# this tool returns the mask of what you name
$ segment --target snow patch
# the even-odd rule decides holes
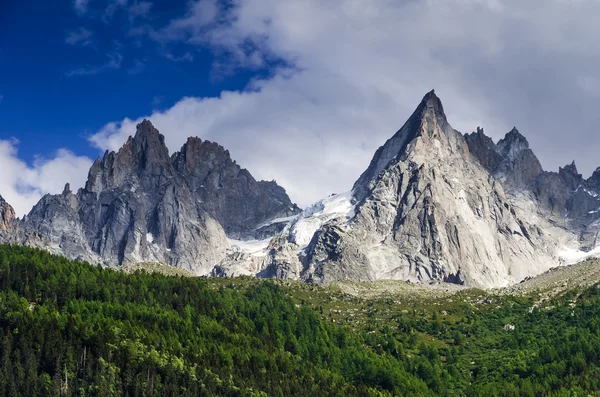
[[[146,235],[146,241],[150,244],[152,244],[154,241],[154,236],[150,233],[148,232]]]
[[[598,246],[593,249],[587,252],[567,247],[564,247],[561,251],[557,252],[561,262],[566,265],[570,265],[578,263],[591,258],[596,258],[600,257],[600,246]]]
[[[344,193],[332,195],[312,205],[303,211],[295,222],[290,226],[289,237],[290,241],[301,247],[306,247],[310,242],[316,231],[324,224],[332,219],[341,218],[351,219],[355,214],[355,205],[352,204],[352,191]]]
[[[262,240],[253,240],[245,241],[229,239],[228,240],[231,245],[238,248],[239,250],[252,256],[259,257],[267,255],[268,251],[267,249],[271,240],[270,238]]]
[[[267,222],[266,222],[255,229],[260,229],[264,227],[279,223],[288,223],[298,218],[298,215],[292,215],[294,216],[282,217],[273,219]]]

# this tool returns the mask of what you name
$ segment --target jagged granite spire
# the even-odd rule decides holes
[[[456,149],[456,145],[461,145],[462,141],[458,142],[456,132],[448,124],[441,100],[437,97],[434,90],[426,94],[410,117],[396,134],[377,150],[368,168],[359,178],[353,186],[354,196],[359,201],[366,195],[370,185],[388,165],[402,158],[410,148],[410,144],[420,137],[430,140],[437,140],[438,144]]]
[[[556,264],[551,255],[555,246],[527,216],[509,202],[501,184],[471,155],[465,138],[448,124],[440,99],[430,91],[403,127],[377,151],[368,169],[354,185],[354,207],[330,218],[300,219],[290,225],[269,251],[272,263],[268,274],[297,274],[293,269],[301,269],[302,279],[315,281],[392,279],[418,281],[438,280],[484,287],[507,285],[532,274],[538,274]],[[321,226],[311,235],[300,241],[310,241],[304,246],[299,245],[296,236],[306,232],[306,226],[316,224]],[[484,146],[486,140],[481,129],[476,135]]]
[[[190,137],[179,152],[173,153],[172,162],[177,173],[182,176],[188,186],[200,203],[201,207],[222,224],[229,236],[238,239],[251,237],[260,239],[265,237],[265,233],[273,234],[281,230],[286,224],[282,221],[268,230],[252,232],[258,227],[266,223],[273,218],[286,218],[300,212],[299,208],[291,202],[284,189],[274,183],[255,180],[248,170],[242,168],[231,159],[229,151],[225,150],[221,145],[195,137]]]
[[[573,159],[572,163],[568,164],[563,167],[559,167],[559,175],[562,179],[567,187],[572,190],[574,190],[581,186],[583,179],[582,175],[578,173],[577,167]]]
[[[148,189],[152,185],[164,183],[173,177],[174,171],[170,159],[169,152],[166,146],[164,137],[147,119],[137,125],[135,136],[129,137],[125,144],[116,152],[106,152],[102,160],[96,159],[89,172],[85,190],[92,192],[98,192],[108,188],[112,188],[122,186],[134,179],[138,179],[141,183],[145,183]]]
[[[483,131],[478,129],[478,133],[466,134],[465,138],[471,153],[478,160],[480,164],[490,172],[493,176],[502,181],[505,187],[509,189],[521,189],[529,186],[534,179],[543,171],[541,164],[538,159],[530,148],[527,139],[514,127],[495,145],[492,139],[484,134]]]
[[[208,274],[231,246],[220,221],[225,222],[232,231],[253,232],[255,227],[283,215],[298,213],[299,209],[291,204],[286,194],[254,180],[248,171],[240,169],[230,158],[228,152],[218,145],[193,138],[184,146],[183,153],[177,152],[171,157],[165,143],[165,138],[147,119],[137,125],[136,131],[117,152],[107,152],[91,166],[85,187],[73,194],[68,183],[62,194],[44,196],[21,225],[21,232],[14,241],[48,249],[55,253],[108,265],[121,265],[139,262],[158,262],[186,269],[200,275]],[[222,204],[233,191],[237,192],[238,204],[244,211]],[[211,183],[210,194],[204,197],[200,191],[203,183]]]

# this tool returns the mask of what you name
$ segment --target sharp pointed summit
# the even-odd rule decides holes
[[[574,241],[581,250],[595,249],[600,231],[600,168],[586,181],[580,175],[574,162],[554,172],[544,172],[527,139],[514,126],[497,144],[480,129],[464,136],[449,125],[442,103],[433,90],[427,93],[401,128],[376,151],[370,163],[349,192],[327,197],[301,212],[276,182],[256,181],[249,171],[237,165],[226,149],[216,143],[192,137],[179,150],[170,155],[163,135],[146,119],[137,125],[135,134],[116,152],[107,152],[91,166],[86,186],[73,193],[68,183],[61,194],[44,196],[24,220],[15,219],[13,209],[0,197],[0,240],[46,248],[52,252],[107,265],[124,265],[140,262],[159,262],[193,271],[200,275],[230,276],[243,274],[261,277],[281,277],[314,281],[395,279],[419,282],[449,282],[478,287],[496,287],[511,284],[560,264],[558,249]],[[264,249],[247,248],[251,245],[237,240],[264,240]]]
[[[425,117],[426,113],[430,112],[436,115],[435,116],[444,121],[447,121],[442,102],[439,97],[435,94],[435,90],[432,90],[425,95],[422,100],[421,103],[415,112],[414,115],[421,118]]]
[[[367,194],[369,187],[388,166],[404,158],[408,153],[417,151],[421,154],[420,161],[443,157],[450,152],[464,150],[464,139],[448,124],[441,100],[436,95],[434,89],[425,95],[416,109],[402,127],[382,146],[376,152],[368,168],[355,183],[353,189],[355,198],[359,201]]]
[[[351,195],[339,195],[327,198],[286,228],[271,250],[271,266],[268,274],[300,274],[301,278],[314,281],[391,279],[417,281],[444,281],[483,287],[506,285],[545,270],[553,263],[552,248],[534,223],[529,222],[509,201],[500,182],[491,176],[469,149],[468,139],[453,129],[447,121],[441,100],[431,90],[423,99],[408,120],[398,132],[377,150],[368,168],[356,182]],[[505,160],[493,143],[479,130],[473,135],[479,146],[495,153],[500,164]],[[521,266],[525,262],[535,262],[529,267]],[[320,225],[315,229],[309,226]]]
[[[299,208],[291,202],[284,189],[275,184],[257,182],[247,170],[241,169],[230,157],[229,152],[217,144],[195,138],[190,138],[182,150],[170,156],[164,137],[147,119],[137,125],[136,132],[117,152],[107,152],[91,166],[85,187],[72,194],[70,185],[66,184],[62,194],[44,196],[34,207],[25,221],[19,221],[17,230],[9,240],[3,236],[2,241],[15,241],[48,249],[55,253],[92,262],[115,266],[144,262],[157,262],[189,270],[199,275],[209,274],[215,264],[222,260],[231,246],[228,238],[263,238],[278,233],[284,226],[280,220],[300,212]],[[12,209],[0,200],[0,228],[6,229],[15,223]],[[268,224],[269,228],[258,230],[264,224]]]

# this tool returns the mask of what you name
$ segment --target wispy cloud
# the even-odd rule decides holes
[[[81,15],[86,14],[89,6],[89,0],[74,0],[73,2],[73,6],[76,12]]]
[[[85,46],[91,44],[92,32],[82,27],[77,30],[70,32],[67,35],[65,42],[70,45],[78,45]]]
[[[0,102],[1,104],[4,98],[4,95],[0,94]]]
[[[162,103],[164,101],[164,97],[162,96],[154,96],[152,99],[151,104],[154,109],[158,108]]]
[[[144,70],[146,66],[144,62],[138,59],[137,58],[134,62],[133,66],[132,66],[126,71],[131,75],[135,75],[140,73]]]
[[[157,31],[153,30],[149,31],[151,39],[164,43],[172,41],[196,39],[204,33],[204,29],[216,21],[219,14],[220,8],[216,0],[200,0],[191,2],[185,16],[170,21],[168,25]]]
[[[171,53],[166,53],[165,56],[166,59],[176,62],[190,62],[194,60],[194,56],[189,52],[186,52],[186,53],[180,56],[176,56]]]
[[[112,1],[108,1],[108,5],[107,5],[101,18],[104,23],[109,23],[113,17],[117,10],[122,9],[127,7],[128,1],[129,0],[110,0]]]
[[[130,6],[128,10],[128,15],[130,23],[132,23],[138,18],[146,18],[149,14],[152,7],[152,3],[147,1],[140,1]]]
[[[95,65],[78,68],[70,71],[66,73],[68,77],[75,76],[96,75],[106,70],[116,70],[121,68],[123,57],[120,53],[111,53],[105,55],[109,58],[106,63],[99,65]]]

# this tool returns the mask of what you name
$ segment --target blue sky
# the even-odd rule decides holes
[[[121,2],[90,1],[85,11],[77,9],[72,1],[3,0],[0,9],[0,93],[2,100],[0,107],[0,137],[16,137],[22,142],[19,148],[20,157],[31,163],[36,155],[45,155],[65,146],[79,154],[95,157],[101,152],[89,145],[87,136],[100,129],[107,121],[151,113],[155,109],[168,108],[184,96],[216,96],[223,90],[242,90],[252,76],[265,70],[238,70],[225,73],[214,68],[215,56],[208,46],[163,45],[144,36],[131,34],[132,30],[146,25],[165,26],[171,20],[185,13],[186,1]]]
[[[105,150],[117,150],[135,130],[136,123],[148,117],[165,136],[170,151],[178,150],[189,135],[215,141],[227,148],[234,159],[258,179],[277,180],[301,207],[330,194],[348,191],[369,162],[375,150],[404,123],[426,92],[434,88],[442,100],[451,125],[463,133],[481,127],[497,141],[515,126],[525,135],[547,171],[575,161],[586,177],[599,165],[600,48],[597,44],[600,3],[596,0],[424,0],[0,0],[0,194],[23,215],[46,193],[59,193],[67,181],[75,189],[84,185],[90,163]]]

